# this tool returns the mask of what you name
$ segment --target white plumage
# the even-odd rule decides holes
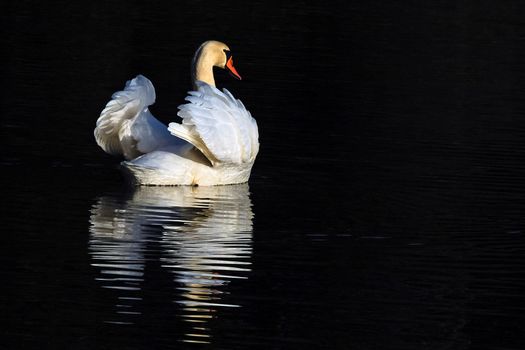
[[[185,98],[189,103],[179,106],[178,115],[183,119],[181,124],[173,122],[169,124],[169,132],[193,144],[214,164],[223,163],[240,164],[253,161],[258,151],[258,131],[256,123],[242,103],[234,98],[229,91],[223,88],[223,93],[216,88],[202,82],[197,82],[198,90],[189,92],[189,96]]]
[[[145,76],[140,75],[127,82],[124,90],[116,92],[112,95],[112,99],[107,104],[97,121],[94,133],[96,141],[103,150],[112,155],[122,155],[127,159],[132,159],[142,154],[150,152],[161,147],[176,142],[167,130],[165,125],[152,116],[147,107],[155,102],[155,91],[151,82]]]
[[[135,183],[146,185],[221,185],[247,182],[259,148],[257,124],[241,102],[225,89],[221,92],[214,86],[213,75],[210,82],[200,81],[199,77],[207,78],[206,72],[200,75],[197,69],[194,83],[195,91],[190,91],[186,99],[188,103],[179,106],[178,116],[182,117],[182,123],[171,122],[168,128],[153,116],[147,107],[155,102],[155,91],[151,82],[141,75],[127,82],[124,91],[115,92],[98,119],[94,133],[96,141],[103,150],[110,154],[121,155],[126,159],[122,164]],[[210,63],[224,68],[226,64],[221,65],[225,50],[229,50],[224,44],[212,41],[204,43],[197,52],[200,55],[193,60],[206,68],[206,61],[215,60]]]

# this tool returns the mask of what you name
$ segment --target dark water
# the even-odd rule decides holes
[[[2,49],[1,169],[3,176],[1,254],[0,349],[196,349],[523,349],[525,310],[525,200],[525,121],[525,39],[524,4],[518,1],[362,2],[308,3],[299,1],[231,3],[175,2],[34,3],[30,1],[5,3],[2,13]],[[101,152],[91,134],[97,117],[113,91],[120,89],[126,80],[141,72],[152,80],[157,90],[157,102],[150,110],[164,122],[173,120],[189,86],[189,62],[194,50],[204,39],[223,39],[232,49],[243,82],[232,80],[223,72],[216,72],[217,82],[241,99],[259,123],[261,149],[249,184],[216,188],[129,188],[123,183],[117,160]]]

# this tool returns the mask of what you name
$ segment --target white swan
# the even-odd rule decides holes
[[[189,103],[179,106],[178,116],[182,117],[182,123],[171,122],[168,128],[153,116],[147,108],[155,102],[155,91],[151,82],[145,77],[141,75],[127,82],[124,90],[114,93],[97,121],[94,133],[96,141],[103,150],[110,154],[123,156],[127,160],[121,163],[137,185],[222,185],[247,182],[259,148],[257,124],[241,102],[224,88],[222,92],[216,88],[213,73],[214,66],[226,69],[236,78],[241,79],[233,65],[233,60],[228,46],[218,41],[206,41],[197,50],[192,62],[192,78],[194,91],[190,91],[186,99]]]

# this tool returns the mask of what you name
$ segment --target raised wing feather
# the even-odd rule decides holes
[[[170,133],[191,143],[201,151],[214,165],[218,163],[229,163],[238,164],[252,162],[257,155],[259,146],[257,124],[240,101],[235,99],[231,93],[225,89],[221,92],[216,88],[202,82],[197,82],[198,91],[191,91],[186,99],[189,103],[179,106],[178,114],[182,119],[182,124],[171,122],[168,128]]]
[[[151,81],[139,74],[137,77],[127,82],[124,90],[114,93],[99,117],[94,132],[95,138],[99,146],[109,154],[122,155],[127,159],[132,159],[142,154],[150,152],[160,147],[176,142],[175,138],[168,132],[166,126],[155,118],[149,111],[147,107],[155,103],[155,91]]]

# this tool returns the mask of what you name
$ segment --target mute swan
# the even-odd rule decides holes
[[[213,66],[226,69],[235,77],[240,80],[240,76],[233,65],[233,60],[228,46],[218,41],[206,41],[197,49],[192,62],[192,81],[194,90],[185,99],[188,103],[179,106],[178,116],[182,118],[182,123],[171,122],[168,127],[156,119],[147,108],[155,102],[155,91],[153,85],[146,77],[139,75],[126,83],[124,90],[113,94],[97,121],[94,133],[97,144],[106,152],[113,155],[122,155],[126,160],[121,163],[137,185],[222,185],[247,182],[259,148],[257,123],[241,102],[224,88],[222,92],[215,87]]]

